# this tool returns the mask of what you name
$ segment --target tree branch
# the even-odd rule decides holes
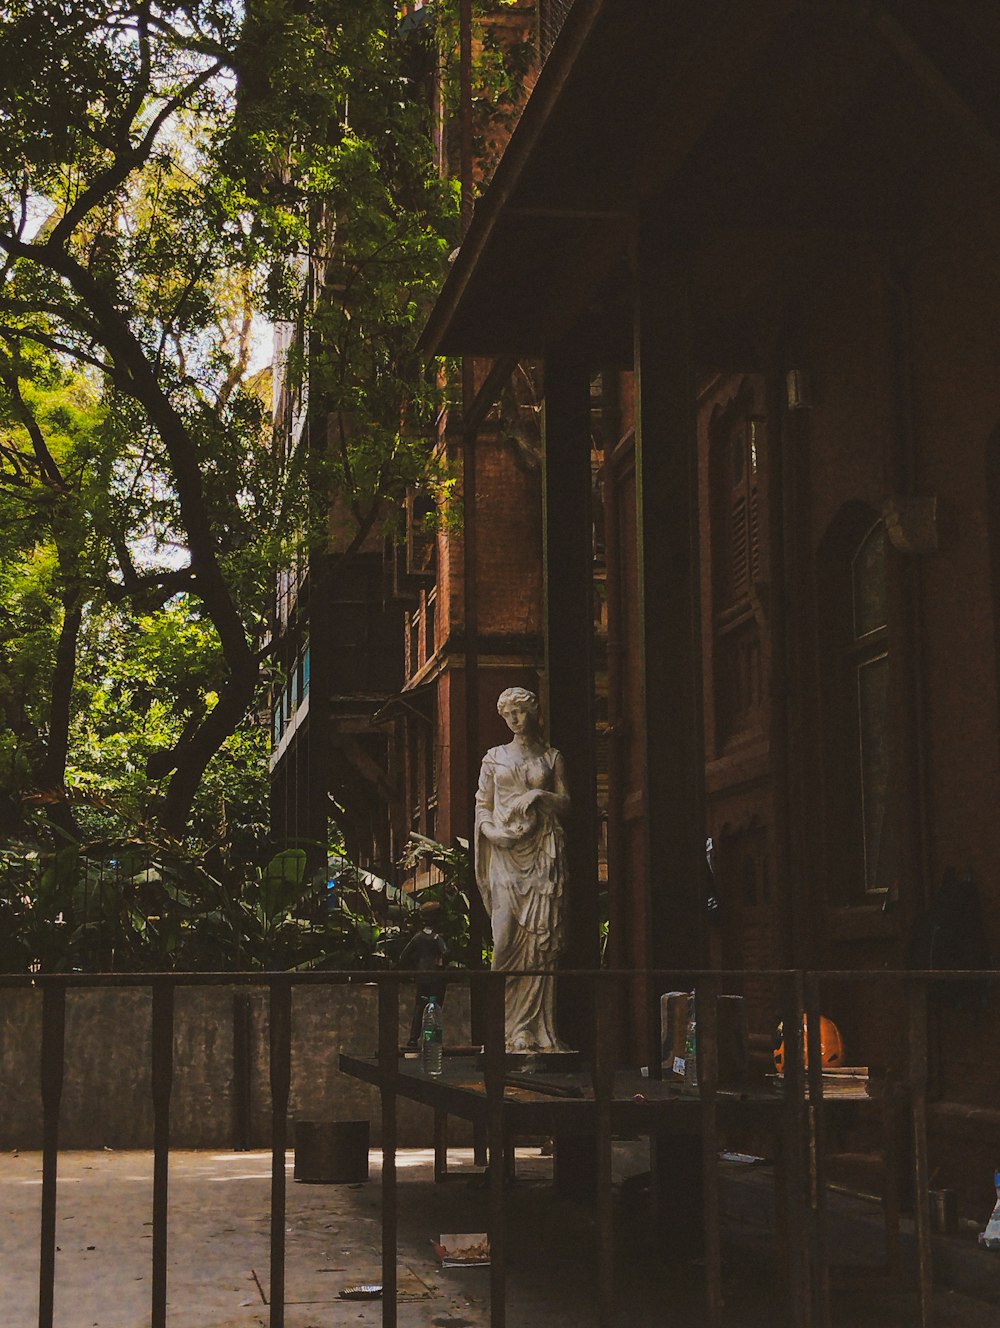
[[[83,597],[79,584],[75,582],[66,587],[62,597],[63,617],[56,649],[50,696],[48,731],[44,757],[40,771],[40,782],[43,788],[64,792],[71,717],[71,703],[77,663],[77,645],[83,617]],[[68,802],[62,797],[47,805],[46,814],[53,823],[74,837],[78,832],[77,823]]]
[[[40,475],[44,482],[62,495],[68,491],[65,479],[49,448],[35,417],[22,396],[17,374],[9,367],[0,368],[0,377],[10,393],[16,409],[28,433],[39,469]]]
[[[13,340],[23,339],[30,340],[60,354],[64,354],[90,365],[110,377],[121,386],[121,382],[117,377],[114,367],[81,349],[38,330],[0,324],[0,335]]]
[[[206,503],[198,452],[187,425],[165,391],[138,338],[99,280],[74,258],[52,243],[27,246],[28,256],[66,279],[95,318],[102,341],[124,379],[122,388],[140,404],[160,436],[167,453],[191,553],[192,567],[198,581],[198,591],[217,629],[228,666],[235,673],[256,669],[244,626],[219,564],[217,542]],[[10,242],[9,237],[0,236],[0,246]]]
[[[173,97],[166,101],[152,121],[147,131],[137,143],[121,150],[112,165],[97,175],[66,210],[51,233],[47,244],[55,248],[64,248],[77,226],[97,204],[123,185],[130,174],[148,159],[164,124],[199,89],[221,70],[222,62],[216,62],[193,79]]]
[[[142,575],[137,570],[126,542],[120,531],[113,531],[111,538],[123,579],[121,583],[108,582],[105,587],[105,595],[109,602],[116,603],[128,598],[140,603],[145,607],[160,607],[176,594],[191,587],[194,581],[194,575],[190,565],[180,568]]]

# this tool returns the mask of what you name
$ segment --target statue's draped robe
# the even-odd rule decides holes
[[[564,894],[568,882],[564,830],[555,814],[536,803],[526,812],[516,810],[516,801],[535,788],[556,792],[556,766],[562,758],[552,747],[540,755],[523,758],[503,746],[491,748],[483,759],[476,802],[475,853],[477,884],[493,924],[493,970],[554,969],[562,945]],[[509,978],[506,985],[506,1043],[509,1051],[564,1050],[556,1032],[554,977]],[[509,843],[501,845],[487,837],[487,830],[500,833]]]

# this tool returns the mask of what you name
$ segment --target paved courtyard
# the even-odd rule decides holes
[[[266,1328],[268,1318],[269,1153],[177,1152],[170,1157],[169,1328]],[[151,1153],[103,1151],[61,1154],[57,1239],[56,1325],[60,1328],[141,1328],[149,1323],[152,1167]],[[339,1299],[345,1284],[380,1280],[379,1153],[374,1151],[369,1185],[288,1185],[287,1328],[365,1327],[382,1321],[379,1304]],[[518,1151],[518,1179],[510,1195],[509,1325],[513,1328],[585,1328],[596,1322],[596,1233],[591,1212],[557,1197],[550,1186],[551,1160],[535,1149]],[[489,1269],[441,1269],[429,1241],[442,1232],[483,1230],[487,1195],[469,1150],[454,1149],[450,1182],[434,1186],[429,1150],[400,1150],[400,1328],[484,1328],[488,1323]],[[654,1246],[642,1211],[620,1213],[618,1254],[620,1322],[632,1328],[671,1324],[691,1328],[703,1322],[701,1268],[696,1262],[668,1263]],[[734,1174],[727,1178],[726,1323],[751,1328],[784,1322],[770,1270],[771,1238],[766,1228],[766,1177]],[[0,1156],[0,1322],[3,1328],[36,1328],[41,1159],[37,1152]],[[916,1323],[914,1304],[904,1296],[854,1292],[836,1297],[835,1322],[845,1328],[905,1328]],[[938,1295],[936,1323],[947,1328],[1000,1328],[1000,1307],[944,1289]],[[838,1254],[871,1246],[872,1213],[857,1221],[839,1213]],[[618,1158],[619,1175],[637,1168],[636,1154],[625,1149]]]

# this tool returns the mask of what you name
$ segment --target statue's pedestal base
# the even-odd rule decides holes
[[[582,1064],[581,1052],[574,1050],[564,1051],[512,1052],[505,1053],[505,1067],[508,1073],[522,1073],[529,1077],[532,1073],[573,1073],[579,1070]],[[480,1063],[485,1064],[485,1057],[480,1057]]]

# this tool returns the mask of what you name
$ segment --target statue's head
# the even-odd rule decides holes
[[[529,690],[521,687],[512,687],[504,690],[499,696],[497,702],[498,713],[505,718],[509,709],[513,706],[525,710],[537,719],[539,708],[538,696]]]
[[[538,697],[526,687],[508,687],[497,698],[497,708],[505,720],[507,725],[517,733],[523,728],[529,730],[538,729]],[[522,715],[511,725],[511,715],[515,711]]]

